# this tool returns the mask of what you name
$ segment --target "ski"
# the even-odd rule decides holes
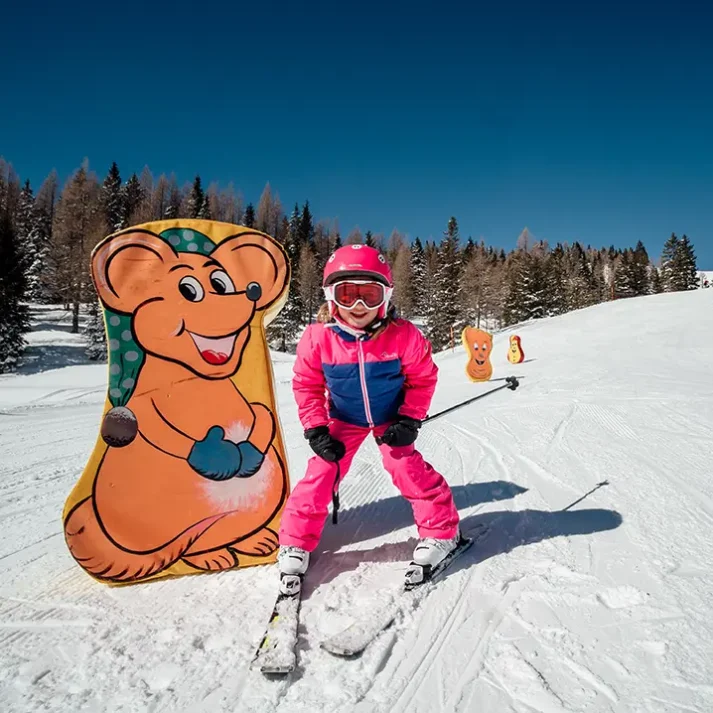
[[[263,637],[257,649],[253,662],[253,668],[258,668],[264,674],[272,674],[285,675],[293,671],[296,664],[296,648],[298,636],[299,615],[301,602],[302,576],[298,575],[282,575],[280,582],[280,589]]]
[[[415,606],[428,595],[438,581],[441,575],[446,572],[453,562],[465,552],[477,541],[481,540],[490,531],[486,525],[480,525],[463,537],[456,548],[441,563],[431,568],[426,568],[410,563],[406,576],[406,581],[382,604],[368,610],[368,616],[355,621],[351,625],[320,643],[321,647],[332,654],[342,657],[353,657],[363,652],[378,635],[392,624],[402,610],[411,606]]]

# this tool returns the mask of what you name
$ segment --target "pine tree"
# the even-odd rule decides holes
[[[300,332],[304,321],[305,307],[303,303],[299,286],[299,273],[301,246],[299,239],[300,212],[297,204],[295,204],[286,232],[284,247],[290,263],[291,276],[287,301],[281,311],[267,329],[268,340],[279,343],[279,351],[288,351],[288,344],[292,343]]]
[[[563,247],[559,243],[550,254],[548,261],[548,278],[545,291],[546,311],[546,316],[555,316],[565,313],[567,309],[566,282],[564,265],[565,261],[565,255]]]
[[[414,312],[422,317],[425,313],[425,302],[424,298],[425,284],[425,276],[426,270],[424,248],[418,236],[411,245],[411,271],[413,287]]]
[[[103,183],[101,189],[101,203],[106,226],[105,233],[110,234],[123,228],[125,219],[124,196],[122,189],[122,183],[118,166],[113,162]]]
[[[188,199],[187,209],[188,213],[188,217],[193,219],[198,218],[204,202],[205,200],[205,195],[202,187],[200,175],[196,175]]]
[[[209,197],[208,195],[205,195],[202,204],[197,216],[198,218],[206,220],[212,220],[212,212]]]
[[[636,294],[634,288],[632,276],[636,270],[634,263],[635,259],[632,251],[627,248],[620,256],[616,268],[614,280],[614,286],[615,294],[617,299],[634,297]]]
[[[23,273],[26,275],[28,269],[34,258],[35,251],[35,247],[32,243],[32,234],[34,223],[34,197],[29,180],[27,180],[20,194],[15,219],[15,229],[16,237]]]
[[[176,182],[175,176],[171,176],[169,183],[169,193],[168,202],[164,210],[163,217],[167,219],[174,219],[180,216],[182,197],[181,191]]]
[[[567,311],[579,309],[593,304],[591,271],[586,254],[579,243],[575,242],[565,254],[566,294]]]
[[[299,239],[302,246],[309,245],[310,247],[314,247],[314,226],[311,212],[308,201],[305,201],[300,218],[299,229]]]
[[[664,245],[661,258],[661,277],[665,292],[676,291],[680,289],[680,250],[679,246],[680,242],[674,232]]]
[[[652,293],[656,294],[660,294],[664,291],[664,287],[662,278],[660,270],[656,267],[652,265],[651,267],[650,278]]]
[[[680,290],[691,290],[698,289],[700,285],[700,279],[698,273],[695,254],[693,246],[687,236],[684,234],[679,245],[679,253],[678,262],[680,273]]]
[[[245,213],[243,219],[243,223],[245,227],[252,228],[255,226],[255,211],[252,203],[249,203],[246,208]]]
[[[33,226],[30,240],[33,246],[33,254],[32,261],[27,270],[27,299],[34,302],[47,303],[54,301],[57,289],[56,266],[51,258],[53,233],[52,229],[55,206],[55,199],[57,188],[57,173],[53,170],[42,184],[37,194],[34,205]]]
[[[3,199],[0,203],[0,374],[16,370],[19,359],[26,345],[24,335],[29,329],[29,313],[26,305],[22,304],[25,288],[25,276],[8,203],[8,194],[4,178],[0,173],[0,195]]]
[[[459,334],[463,326],[461,303],[461,261],[458,226],[455,217],[451,217],[437,253],[437,269],[434,279],[434,294],[426,315],[426,335],[435,350],[443,349]]]
[[[527,253],[521,249],[510,254],[507,263],[507,288],[503,308],[503,317],[504,325],[507,326],[521,322],[527,319],[526,303],[527,299]]]
[[[633,251],[629,251],[628,281],[631,292],[635,296],[642,296],[650,294],[651,288],[649,274],[650,261],[646,250],[642,242],[638,241],[636,247]]]
[[[144,192],[137,176],[134,172],[122,189],[123,206],[122,229],[135,224],[142,204],[144,200]]]
[[[86,344],[85,353],[88,358],[93,361],[106,361],[107,357],[105,326],[103,316],[103,310],[95,293],[89,305],[87,320],[83,330],[83,334]]]
[[[370,247],[375,248],[376,246],[376,242],[371,231],[367,230],[364,237],[364,244]]]

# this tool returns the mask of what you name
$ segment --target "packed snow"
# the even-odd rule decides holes
[[[380,465],[375,444],[365,444],[343,486],[339,525],[328,523],[305,586],[296,672],[286,678],[267,678],[249,667],[275,601],[276,567],[269,566],[112,588],[94,581],[74,563],[63,541],[61,519],[63,504],[93,448],[98,433],[107,375],[106,365],[86,363],[79,338],[69,332],[70,316],[59,308],[33,308],[35,326],[27,363],[17,375],[0,377],[0,513],[4,535],[0,544],[0,709],[4,712],[180,713],[267,712],[311,713],[542,712],[710,713],[713,704],[713,289],[615,301],[495,333],[492,384],[473,384],[466,379],[463,347],[436,355],[441,372],[432,413],[498,386],[506,375],[521,377],[518,391],[503,390],[424,425],[417,445],[452,485],[465,530],[488,523],[490,534],[471,548],[418,607],[406,610],[358,659],[342,660],[320,648],[320,642],[385,602],[402,579],[416,536],[408,504],[400,498]],[[292,481],[300,480],[309,455],[290,390],[292,356],[276,354],[273,364]],[[509,335],[520,334],[526,362],[513,366],[506,361]]]

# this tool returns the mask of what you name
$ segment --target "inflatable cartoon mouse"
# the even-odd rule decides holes
[[[100,437],[84,473],[67,500],[64,516],[64,535],[73,558],[94,578],[108,582],[134,582],[161,575],[221,570],[275,559],[278,518],[288,493],[288,477],[275,405],[271,367],[264,332],[265,317],[274,318],[286,298],[290,269],[283,247],[269,236],[252,229],[209,221],[174,220],[142,225],[109,236],[94,249],[91,262],[92,277],[105,313],[109,352],[110,387]]]
[[[492,377],[493,369],[490,358],[492,352],[493,340],[492,335],[482,330],[466,326],[462,332],[461,338],[466,350],[468,357],[468,361],[466,365],[466,373],[472,382],[479,382],[488,381]]]

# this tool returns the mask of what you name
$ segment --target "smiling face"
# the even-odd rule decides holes
[[[369,310],[360,301],[353,309],[348,310],[338,306],[337,310],[340,317],[347,324],[358,329],[363,329],[376,319],[378,314],[378,308]]]
[[[464,344],[467,348],[469,359],[466,369],[468,376],[474,381],[484,381],[489,380],[492,375],[492,366],[490,362],[490,357],[492,350],[492,335],[482,330],[466,327],[463,332],[462,339]]]
[[[215,259],[194,254],[179,253],[177,261],[165,273],[157,286],[162,296],[158,299],[148,299],[138,306],[134,314],[134,327],[138,341],[147,353],[183,364],[201,375],[209,378],[223,377],[234,373],[237,369],[241,352],[247,337],[246,327],[254,316],[256,305],[262,291],[258,282],[235,285],[225,268]]]
[[[176,253],[166,241],[149,233],[136,232],[114,237],[102,246],[93,259],[93,273],[102,301],[113,310],[133,315],[132,326],[136,341],[148,354],[183,365],[205,378],[224,378],[236,372],[249,334],[249,325],[257,311],[272,303],[281,293],[287,281],[287,267],[282,254],[268,243],[260,244],[254,235],[246,234],[224,241],[209,256],[185,252]]]

